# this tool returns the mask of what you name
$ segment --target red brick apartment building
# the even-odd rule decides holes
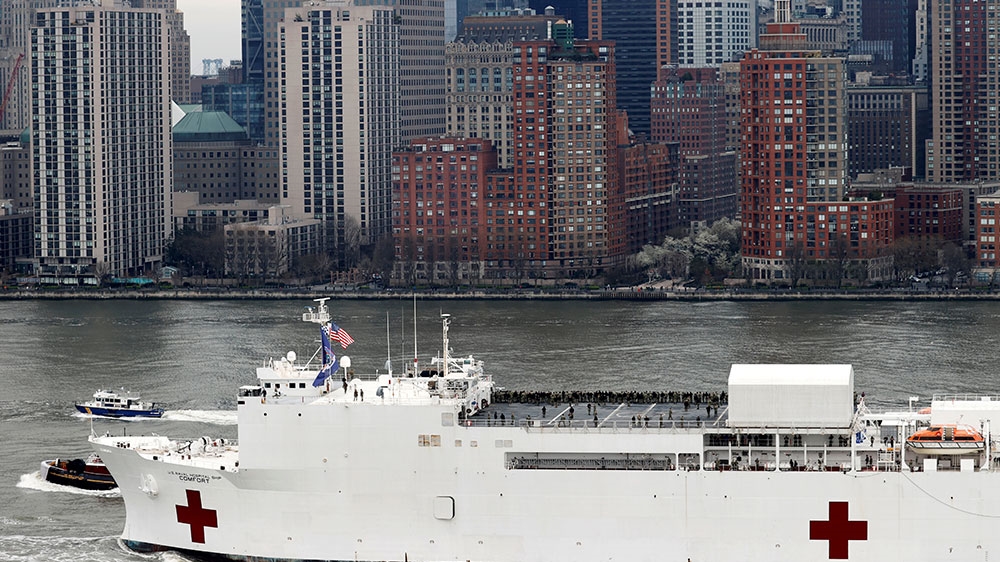
[[[492,222],[493,201],[486,196],[487,174],[496,168],[496,153],[488,139],[421,138],[412,140],[410,147],[393,152],[393,232],[396,262],[395,277],[413,282],[435,275],[446,278],[474,278],[481,274],[480,262],[484,259],[488,245],[486,235],[487,209]]]

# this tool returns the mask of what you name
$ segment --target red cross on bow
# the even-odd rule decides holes
[[[205,544],[205,527],[210,527],[217,528],[218,526],[216,510],[202,508],[200,491],[194,490],[186,490],[187,506],[176,505],[177,522],[184,524],[188,524],[191,526],[190,531],[192,542]]]
[[[829,504],[829,521],[810,521],[810,540],[829,540],[829,559],[849,559],[848,546],[850,540],[868,540],[867,521],[850,521],[848,517],[848,502],[831,502]]]

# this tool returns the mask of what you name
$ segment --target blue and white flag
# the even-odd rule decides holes
[[[339,362],[332,350],[332,348],[329,325],[320,327],[321,332],[322,350],[322,367],[313,383],[313,387],[321,386],[327,378],[333,375],[339,368]]]

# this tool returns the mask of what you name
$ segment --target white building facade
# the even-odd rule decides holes
[[[90,5],[37,11],[31,26],[30,61],[35,213],[35,255],[41,272],[80,278],[107,275],[125,276],[140,275],[157,270],[162,264],[164,248],[171,234],[172,149],[168,31],[161,11],[132,9],[114,0],[99,0]]]
[[[678,25],[677,38],[678,65],[690,67],[720,67],[722,63],[738,61],[745,52],[757,46],[757,5],[755,1],[743,0],[709,1],[678,0],[676,5]]]
[[[332,0],[319,5],[288,9],[283,23],[279,25],[283,62],[279,71],[283,109],[281,140],[282,175],[280,200],[294,217],[317,219],[324,223],[327,246],[334,254],[344,251],[347,244],[373,242],[391,231],[391,168],[393,148],[400,145],[400,27],[391,6],[356,6],[349,2]]]

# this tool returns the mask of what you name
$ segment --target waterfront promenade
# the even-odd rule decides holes
[[[417,298],[424,299],[506,300],[613,300],[636,301],[755,301],[772,300],[795,301],[813,300],[882,301],[1000,301],[1000,289],[988,290],[975,288],[947,289],[832,289],[818,288],[793,290],[789,289],[751,289],[741,288],[719,289],[619,287],[600,289],[512,289],[419,289],[415,291]],[[10,289],[0,292],[0,300],[53,299],[89,299],[96,300],[119,299],[181,299],[204,300],[279,299],[304,299],[322,298],[367,300],[412,298],[414,291],[406,289],[372,290],[346,290],[330,286],[314,286],[305,288],[244,288],[238,289],[216,288],[150,289],[127,288],[78,290],[66,289]]]

